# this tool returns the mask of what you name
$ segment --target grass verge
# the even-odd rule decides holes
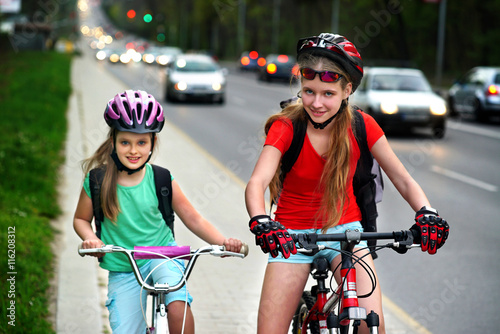
[[[57,190],[59,166],[64,162],[63,147],[67,130],[66,112],[70,93],[70,72],[71,56],[52,52],[25,51],[20,53],[8,52],[0,52],[0,99],[2,126],[0,133],[0,226],[1,243],[0,256],[2,260],[0,274],[1,314],[5,315],[0,323],[0,333],[55,333],[49,320],[49,283],[54,271],[54,259],[51,249],[51,243],[58,233],[51,226],[51,222],[61,211],[58,205]]]

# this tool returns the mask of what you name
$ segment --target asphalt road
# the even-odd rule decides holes
[[[424,131],[405,135],[388,135],[389,140],[396,153],[413,176],[426,192],[432,204],[451,225],[450,241],[433,257],[414,249],[403,256],[390,251],[383,251],[376,262],[379,278],[384,294],[426,328],[431,328],[433,333],[494,333],[500,325],[500,318],[496,314],[500,298],[498,283],[500,268],[495,257],[500,251],[498,240],[500,233],[500,171],[500,121],[489,124],[477,124],[468,120],[453,120],[448,123],[447,133],[444,139],[436,140]],[[263,137],[262,127],[268,116],[279,110],[279,102],[296,94],[298,88],[285,83],[264,83],[257,81],[254,73],[241,73],[232,67],[228,76],[228,92],[225,105],[190,103],[171,104],[164,101],[162,69],[142,64],[114,65],[103,63],[116,76],[134,89],[144,89],[163,101],[167,119],[183,131],[193,140],[244,182],[248,180],[261,148]],[[411,226],[413,213],[385,177],[386,186],[383,203],[379,204],[379,230],[405,229]]]

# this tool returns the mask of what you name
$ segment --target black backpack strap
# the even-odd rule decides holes
[[[293,138],[289,148],[283,155],[282,159],[281,170],[281,181],[283,181],[286,175],[291,169],[297,160],[303,146],[307,128],[307,122],[297,120],[293,122]]]
[[[171,230],[174,236],[174,218],[175,220],[174,212],[172,208],[172,185],[171,174],[169,170],[165,168],[156,165],[152,165],[154,173],[155,187],[159,205],[158,208],[162,214],[163,218],[167,225]]]
[[[293,129],[293,136],[292,141],[289,148],[283,155],[281,162],[280,179],[280,183],[282,187],[287,173],[291,170],[297,159],[300,154],[304,141],[306,133],[307,127],[307,122],[297,120],[292,123]],[[275,197],[271,203],[271,211],[273,204],[277,204],[279,193],[276,199]]]
[[[104,220],[104,216],[101,204],[100,195],[101,186],[103,181],[104,175],[106,170],[105,167],[98,167],[91,170],[89,174],[89,183],[94,217],[94,221],[96,228],[96,234],[99,239],[101,238],[101,224]]]
[[[356,108],[355,114],[355,119],[354,134],[360,150],[360,157],[357,163],[356,171],[353,180],[353,188],[357,203],[362,213],[362,219],[361,223],[365,232],[377,232],[376,219],[378,215],[375,198],[376,190],[376,184],[374,180],[377,175],[372,173],[372,169],[374,165],[374,159],[368,147],[366,129],[364,120],[359,108]],[[368,245],[372,253],[374,259],[378,257],[374,250],[376,246],[376,240],[369,240]]]

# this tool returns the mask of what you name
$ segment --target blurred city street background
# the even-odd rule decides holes
[[[432,204],[450,224],[450,238],[434,257],[414,249],[403,256],[387,250],[380,252],[376,264],[380,285],[395,322],[406,321],[423,333],[445,334],[458,333],[494,333],[500,325],[500,319],[496,314],[500,298],[498,283],[500,268],[495,259],[500,250],[498,241],[500,234],[500,92],[500,31],[491,17],[500,10],[500,5],[494,1],[456,3],[444,1],[381,1],[376,5],[368,1],[260,1],[256,0],[172,1],[115,1],[109,0],[47,1],[41,6],[35,1],[22,1],[22,11],[5,11],[8,1],[2,1],[2,30],[14,52],[42,49],[46,52],[68,52],[74,54],[73,74],[88,81],[111,80],[105,92],[92,91],[101,85],[79,85],[85,93],[74,91],[72,103],[83,103],[78,108],[95,112],[78,116],[82,151],[64,164],[76,168],[75,197],[79,192],[81,172],[75,162],[90,154],[106,133],[100,118],[107,100],[120,89],[147,90],[163,104],[168,124],[160,138],[160,151],[155,163],[169,167],[195,206],[223,230],[252,244],[250,258],[242,260],[199,259],[200,272],[194,270],[191,292],[201,305],[193,308],[201,324],[213,323],[210,329],[199,327],[201,333],[226,333],[224,308],[232,311],[231,332],[250,333],[254,331],[265,258],[253,244],[252,235],[248,232],[243,190],[262,147],[264,123],[268,116],[279,111],[279,102],[296,96],[298,88],[291,65],[286,80],[274,80],[269,63],[275,58],[276,67],[284,66],[273,55],[284,55],[293,60],[297,38],[336,30],[357,45],[368,66],[415,67],[424,73],[433,94],[441,97],[446,109],[442,137],[425,127],[411,129],[408,121],[428,117],[413,113],[401,118],[400,131],[386,131],[389,141],[397,155],[426,193]],[[181,80],[171,83],[180,96],[173,100],[167,89],[177,53],[197,53],[212,59],[222,74],[216,86],[196,87],[188,94],[179,89]],[[412,225],[414,214],[386,177],[384,197],[379,206],[378,231],[406,229]],[[493,69],[491,83],[485,79],[466,74],[478,65]],[[181,242],[197,244],[176,222]],[[96,287],[103,293],[103,275],[94,269]],[[265,61],[249,69],[251,51]],[[69,28],[65,34],[51,40],[52,32],[58,27]],[[225,278],[223,272],[238,269],[238,279]],[[76,247],[68,251],[75,261],[91,261],[76,257]],[[472,97],[457,99],[469,89]],[[74,232],[66,226],[65,237]],[[161,55],[166,57],[166,63],[159,63]],[[58,272],[60,282],[66,274]],[[412,333],[394,330],[387,333]],[[223,101],[213,95],[222,93]]]

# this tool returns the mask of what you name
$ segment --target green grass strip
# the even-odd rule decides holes
[[[70,72],[71,56],[52,52],[27,51],[18,53],[8,52],[0,52],[0,114],[2,126],[0,133],[0,232],[1,238],[0,259],[0,284],[1,314],[4,315],[0,325],[0,333],[55,333],[49,320],[49,283],[54,271],[54,259],[51,249],[51,243],[58,233],[51,227],[51,220],[56,218],[61,212],[58,202],[57,188],[59,173],[59,168],[64,161],[63,148],[67,130],[66,114],[70,92]]]

